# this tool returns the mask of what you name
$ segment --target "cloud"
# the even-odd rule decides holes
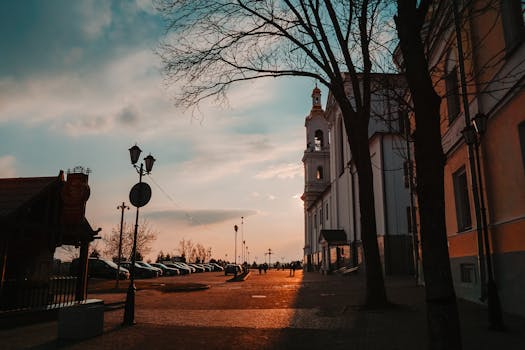
[[[7,156],[0,157],[0,177],[2,178],[6,178],[15,177],[16,172],[15,169],[15,158],[9,155]]]
[[[283,164],[271,166],[257,173],[254,177],[257,179],[270,179],[274,178],[283,179],[292,179],[298,176],[302,176],[303,172],[303,168],[302,164],[298,163],[286,163],[288,164]]]
[[[169,210],[148,212],[147,217],[155,220],[171,222],[184,222],[190,226],[198,226],[214,224],[224,222],[231,219],[239,218],[242,216],[247,217],[257,215],[257,212],[253,210],[229,209],[201,209],[199,210]]]
[[[121,124],[126,125],[134,125],[139,119],[139,114],[137,110],[134,106],[130,105],[129,106],[125,106],[117,115],[117,119]]]

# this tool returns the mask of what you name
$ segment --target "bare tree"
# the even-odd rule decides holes
[[[433,349],[461,349],[461,338],[458,313],[450,266],[447,242],[445,217],[444,174],[445,159],[441,143],[440,120],[440,111],[441,97],[435,92],[421,32],[433,0],[412,1],[406,0],[397,0],[398,13],[395,19],[399,37],[405,72],[415,113],[415,154],[417,177],[417,189],[419,208],[420,226],[426,294],[429,340],[429,346]]]
[[[194,247],[194,243],[190,240],[186,240],[184,237],[180,242],[179,240],[179,245],[177,249],[183,258],[187,259],[187,261],[192,261],[192,254]]]
[[[231,86],[238,83],[263,78],[288,76],[314,78],[329,89],[341,110],[350,147],[358,172],[359,195],[362,239],[366,266],[367,293],[366,302],[370,305],[385,305],[387,301],[377,239],[371,164],[369,150],[368,129],[371,105],[371,74],[374,63],[380,64],[384,58],[378,49],[389,45],[383,29],[392,27],[387,23],[391,18],[392,6],[385,0],[331,1],[327,0],[285,0],[281,1],[263,0],[228,1],[216,0],[157,0],[157,7],[168,22],[168,35],[158,51],[163,61],[167,79],[172,84],[179,84],[176,90],[181,93],[174,97],[179,105],[194,106],[206,98],[223,98]],[[345,75],[349,77],[350,84],[346,83]]]
[[[138,227],[137,238],[137,251],[142,257],[150,253],[152,249],[151,244],[156,240],[158,233],[149,223],[146,219],[143,219]],[[118,254],[119,248],[120,226],[112,228],[111,234],[102,238],[105,244],[105,248],[103,251],[105,256],[115,259],[119,259]],[[133,244],[134,226],[124,222],[122,232],[122,255],[121,259],[130,259]]]

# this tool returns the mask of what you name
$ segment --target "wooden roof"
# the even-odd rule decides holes
[[[51,188],[58,185],[63,181],[60,176],[46,177],[18,178],[8,178],[0,179],[0,220],[4,220],[21,208],[26,206],[49,190]]]

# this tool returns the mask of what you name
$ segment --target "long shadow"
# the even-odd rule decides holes
[[[422,289],[408,279],[388,280],[390,305],[383,308],[369,308],[364,305],[365,297],[365,282],[363,273],[350,276],[332,275],[321,275],[316,272],[301,272],[297,274],[299,286],[295,299],[291,306],[294,310],[289,327],[280,331],[280,335],[271,348],[280,349],[416,349],[426,349],[426,330],[425,313],[420,306],[423,299]]]

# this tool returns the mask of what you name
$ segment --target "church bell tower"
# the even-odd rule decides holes
[[[306,135],[306,148],[302,159],[305,171],[305,187],[303,197],[305,208],[308,208],[327,187],[330,183],[330,160],[328,131],[329,125],[321,105],[321,90],[316,86],[312,92],[312,107],[310,113],[305,119]]]

